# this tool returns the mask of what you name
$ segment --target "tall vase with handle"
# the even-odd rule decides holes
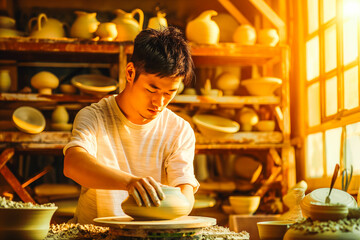
[[[138,33],[142,30],[143,26],[144,18],[144,14],[142,10],[138,8],[133,10],[129,13],[124,11],[120,9],[116,9],[115,12],[117,16],[112,22],[116,24],[117,32],[118,32],[116,40],[121,41],[134,41],[135,38]],[[134,18],[135,14],[139,14],[139,21],[138,21]]]
[[[77,18],[76,19],[71,27],[70,32],[71,37],[85,39],[92,39],[100,23],[96,18],[96,13],[89,13],[81,11],[75,11],[75,14],[77,14]]]

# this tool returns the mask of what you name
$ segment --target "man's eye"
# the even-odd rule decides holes
[[[151,93],[155,93],[155,92],[148,89],[146,90]]]

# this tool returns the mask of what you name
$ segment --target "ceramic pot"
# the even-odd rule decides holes
[[[92,39],[94,34],[96,31],[100,23],[96,18],[96,13],[89,13],[81,11],[75,11],[75,14],[77,14],[77,17],[70,29],[70,36],[75,38],[88,39]]]
[[[234,33],[233,37],[233,41],[242,45],[254,45],[256,41],[256,31],[252,26],[245,24],[238,26]]]
[[[105,23],[100,23],[96,31],[96,36],[97,34],[100,38],[100,40],[110,41],[114,40],[117,36],[117,31],[116,24],[111,22],[107,22]]]
[[[58,19],[51,18],[47,18],[46,14],[42,13],[37,16],[39,17],[31,18],[29,21],[28,26],[30,33],[30,37],[37,38],[61,38],[65,37],[64,24],[57,20]],[[36,21],[36,25],[32,26],[35,21]]]
[[[52,113],[52,123],[68,123],[69,119],[69,116],[67,111],[65,107],[66,106],[57,106]]]
[[[261,29],[258,33],[258,42],[261,44],[269,46],[275,46],[278,44],[279,40],[279,36],[276,30],[276,29],[271,28],[267,28],[265,29]]]
[[[40,94],[52,94],[52,89],[53,89],[57,88],[59,84],[59,80],[58,79],[55,75],[50,72],[44,71],[43,71],[34,75],[31,79],[31,85],[38,90]]]
[[[217,82],[217,87],[223,91],[224,93],[224,95],[234,95],[235,90],[237,90],[240,85],[240,79],[236,76],[235,75],[228,72],[224,72],[218,77]]]
[[[253,126],[257,124],[259,120],[259,118],[255,110],[252,109],[247,107],[243,107],[240,111],[237,112],[236,118],[238,122],[240,122],[241,127],[242,131],[251,131]]]
[[[11,78],[9,72],[9,70],[7,69],[1,69],[0,72],[0,92],[6,92],[10,89],[11,85]]]
[[[116,24],[116,26],[118,34],[116,40],[121,41],[134,41],[134,40],[137,35],[142,29],[143,28],[144,14],[142,10],[137,8],[132,11],[128,13],[120,9],[115,10],[115,12],[117,16],[112,22]],[[138,21],[134,18],[135,14],[139,14],[139,21]]]
[[[201,44],[216,44],[219,42],[220,32],[219,28],[215,21],[212,20],[211,17],[216,16],[217,12],[213,10],[207,10],[202,13],[195,19],[189,22],[186,27],[186,36],[190,41]]]
[[[121,205],[124,212],[136,220],[165,220],[174,219],[179,217],[184,216],[189,214],[191,210],[191,206],[189,202],[185,196],[181,193],[180,188],[176,187],[162,186],[162,189],[165,195],[165,199],[161,200],[159,207],[154,206],[148,207],[143,206],[139,207],[132,196],[129,196]]]
[[[160,11],[158,11],[156,17],[153,17],[149,19],[148,28],[157,29],[155,30],[160,30],[167,27],[168,26],[166,18],[165,19],[166,14]]]
[[[12,18],[5,16],[0,16],[0,28],[12,29],[16,29],[15,28],[16,21]]]
[[[239,24],[230,14],[224,13],[219,13],[218,15],[213,17],[212,19],[216,22],[219,27],[220,31],[220,35],[219,42],[233,42],[233,36],[235,31],[239,25]]]

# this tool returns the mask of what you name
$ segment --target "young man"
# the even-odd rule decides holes
[[[143,31],[135,38],[133,55],[126,68],[126,87],[120,94],[108,97],[79,111],[74,121],[71,141],[65,147],[64,174],[78,183],[82,186],[74,221],[82,224],[91,223],[94,218],[124,214],[121,208],[121,203],[129,194],[134,197],[138,205],[150,206],[150,204],[157,206],[164,197],[160,185],[178,186],[192,205],[194,202],[194,195],[199,185],[194,176],[193,162],[195,145],[195,136],[190,124],[166,108],[176,94],[182,80],[186,84],[193,78],[193,64],[188,46],[181,33],[178,29],[170,27],[160,31],[149,29]]]

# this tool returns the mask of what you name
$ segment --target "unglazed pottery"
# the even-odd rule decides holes
[[[259,118],[256,112],[256,111],[251,108],[245,107],[243,107],[238,111],[236,115],[236,119],[241,125],[241,130],[244,131],[251,131],[254,125],[258,124]]]
[[[132,196],[129,196],[121,205],[124,212],[136,220],[165,220],[174,219],[183,216],[187,215],[191,212],[191,207],[190,203],[185,196],[181,193],[180,188],[176,187],[162,186],[162,189],[165,195],[165,199],[161,200],[160,205],[156,207],[152,205],[151,207],[142,206],[138,206]]]
[[[241,81],[241,85],[245,86],[245,87],[250,94],[256,96],[271,96],[273,95],[275,90],[281,86],[282,80],[278,78],[272,77],[259,77],[261,78],[256,78],[243,80]]]
[[[49,18],[43,13],[42,13],[37,16],[39,17],[31,18],[29,21],[28,26],[30,33],[30,37],[37,38],[61,38],[65,37],[64,24],[62,23],[58,20],[53,18]],[[34,21],[35,22],[37,23],[33,26],[32,27]]]
[[[198,16],[198,17],[188,23],[186,27],[186,36],[188,40],[196,43],[203,44],[216,44],[219,42],[220,32],[219,28],[215,21],[211,19],[212,17],[217,15],[217,12],[213,10],[208,10],[203,12]]]
[[[59,80],[53,73],[45,71],[41,71],[33,76],[31,79],[31,85],[38,90],[40,94],[52,94],[52,89],[53,89],[57,88],[59,84]]]
[[[0,16],[0,28],[11,29],[15,29],[15,25],[16,23],[15,19],[5,16]]]
[[[346,205],[340,204],[329,204],[317,202],[312,202],[308,203],[305,199],[305,201],[301,200],[300,204],[302,211],[304,217],[309,217],[313,220],[325,221],[330,220],[336,221],[337,220],[346,218],[348,214],[348,208]]]
[[[274,131],[275,127],[275,121],[273,120],[261,120],[256,124],[256,128],[258,131],[265,132],[269,132]]]
[[[259,30],[258,35],[258,42],[261,44],[269,46],[275,46],[278,44],[279,40],[279,36],[276,30],[277,29],[269,28],[265,28],[267,29],[263,29]]]
[[[32,107],[27,106],[23,106],[18,108],[13,112],[12,119],[18,129],[24,132],[32,134],[36,134],[42,132],[44,129],[46,124],[45,119],[42,113],[38,110]]]
[[[10,89],[11,85],[11,79],[10,74],[8,69],[0,69],[0,92],[6,92]]]
[[[240,79],[235,75],[229,72],[223,72],[217,79],[217,87],[223,91],[224,93],[224,95],[234,95],[235,90],[237,90],[240,85]]]
[[[51,219],[54,213],[57,209],[57,207],[48,207],[44,208],[0,208],[0,239],[8,240],[12,239],[17,240],[36,240],[43,239],[47,236],[49,229]]]
[[[117,32],[118,34],[116,40],[121,41],[134,41],[134,40],[138,33],[142,30],[143,26],[144,18],[144,14],[142,10],[137,8],[133,10],[129,13],[124,11],[120,9],[116,9],[115,12],[117,16],[112,22],[116,24]],[[137,21],[134,17],[137,13],[139,17],[139,21]]]
[[[79,88],[81,92],[93,95],[101,96],[113,91],[117,89],[118,85],[117,81],[109,77],[101,75],[93,74],[82,74],[84,75],[79,75],[72,78],[71,82],[75,87]]]
[[[256,211],[259,206],[261,198],[260,196],[230,196],[229,199],[230,204],[235,213],[245,215],[251,215]]]
[[[68,123],[69,119],[69,116],[67,111],[65,107],[66,106],[57,106],[52,113],[51,117],[52,119],[52,123]]]
[[[165,17],[167,15],[159,10],[156,17],[153,17],[149,19],[148,28],[157,29],[155,30],[160,30],[164,28],[168,27],[167,21]]]
[[[196,114],[192,118],[197,127],[204,136],[211,138],[224,138],[231,134],[236,132],[240,130],[240,125],[236,122],[226,118],[217,116],[216,115],[202,114]]]
[[[260,240],[275,240],[282,239],[286,232],[293,223],[294,225],[294,221],[265,221],[263,222],[257,222],[257,226],[259,234]]]
[[[96,18],[97,13],[89,13],[81,11],[74,11],[77,16],[76,20],[74,22],[71,27],[70,32],[70,36],[75,38],[88,39],[92,39],[100,23]]]
[[[114,40],[117,36],[117,31],[116,24],[112,22],[106,22],[104,23],[100,23],[96,31],[96,36],[97,34],[100,38],[100,40],[110,41]]]
[[[233,36],[233,41],[242,45],[254,45],[256,41],[256,30],[252,26],[245,24],[243,24],[236,28],[236,29]]]
[[[219,26],[220,34],[219,42],[233,42],[233,36],[235,31],[239,25],[239,24],[230,14],[224,13],[220,13],[216,16],[215,16],[212,18],[217,24]]]

